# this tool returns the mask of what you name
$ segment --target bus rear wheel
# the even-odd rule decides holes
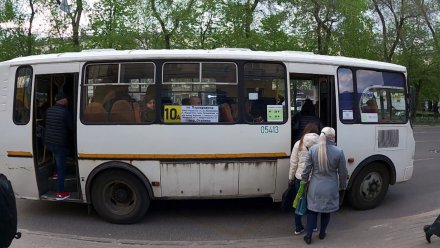
[[[378,163],[374,163],[364,167],[361,171],[356,177],[354,182],[348,193],[349,202],[355,209],[364,210],[375,208],[377,206],[378,206],[385,196],[388,189],[389,183],[389,173],[387,168],[382,164]]]
[[[94,208],[101,217],[107,221],[118,224],[129,224],[137,222],[145,216],[150,204],[150,199],[147,190],[140,180],[135,176],[125,171],[117,170],[111,170],[113,171],[102,172],[94,181],[92,186],[91,197]]]

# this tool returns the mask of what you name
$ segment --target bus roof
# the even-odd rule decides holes
[[[397,71],[406,72],[406,67],[394,64],[363,59],[352,58],[340,56],[317,55],[309,52],[287,51],[270,52],[262,51],[252,51],[248,49],[232,48],[219,48],[212,50],[128,50],[98,49],[86,50],[79,52],[72,52],[53,54],[36,55],[16,58],[11,60],[2,62],[13,66],[33,64],[79,62],[92,61],[100,61],[158,59],[216,59],[233,60],[237,59],[250,60],[281,61],[281,62],[302,63],[344,66],[364,67]]]

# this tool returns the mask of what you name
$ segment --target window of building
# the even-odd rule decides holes
[[[245,112],[245,121],[249,123],[276,123],[285,122],[287,119],[287,107],[289,105],[286,101],[286,72],[283,65],[274,63],[245,63],[244,68]]]
[[[357,90],[359,98],[359,110],[362,123],[402,123],[407,121],[407,117],[405,95],[405,79],[402,73],[398,73],[364,70],[356,70],[357,84]]]
[[[85,78],[83,88],[83,104],[82,121],[85,123],[93,123],[97,124],[114,123],[128,124],[137,123],[150,123],[155,121],[156,112],[155,103],[156,98],[155,87],[155,65],[151,63],[138,62],[140,63],[120,63],[98,64],[91,64],[86,66]]]
[[[163,107],[162,112],[162,118],[165,123],[235,123],[238,119],[238,104],[237,67],[235,63],[227,62],[170,62],[163,65],[163,81],[161,99]]]
[[[29,122],[30,118],[31,93],[32,89],[32,76],[33,72],[31,67],[20,67],[17,71],[16,77],[15,90],[14,104],[13,115],[13,119],[14,123],[19,124],[26,124]]]

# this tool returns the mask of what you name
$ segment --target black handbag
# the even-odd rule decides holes
[[[294,183],[289,183],[288,187],[284,192],[282,196],[281,209],[284,211],[292,211],[292,206],[294,199],[296,195],[295,187]]]

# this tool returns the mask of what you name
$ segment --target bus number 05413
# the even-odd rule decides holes
[[[280,132],[279,131],[279,130],[278,126],[261,126],[260,132],[263,134],[276,133]]]

